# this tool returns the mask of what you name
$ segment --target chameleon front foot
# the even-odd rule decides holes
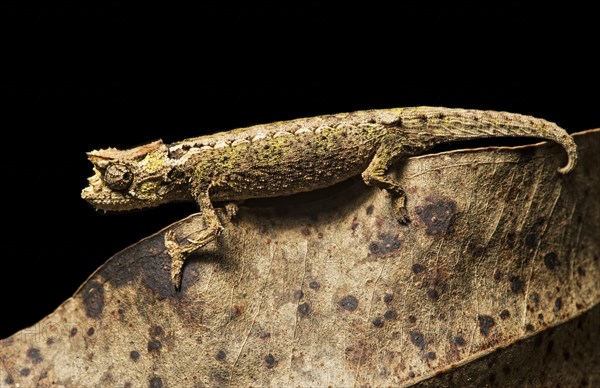
[[[168,254],[171,258],[171,280],[176,289],[180,289],[183,272],[183,267],[189,256],[218,237],[223,229],[220,225],[215,225],[214,227],[208,228],[201,231],[196,239],[186,239],[187,243],[184,245],[179,242],[177,238],[174,230],[168,231],[165,236],[165,248]]]

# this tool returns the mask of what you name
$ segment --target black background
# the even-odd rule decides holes
[[[112,254],[196,210],[193,204],[170,205],[147,211],[112,215],[98,214],[78,196],[92,170],[84,152],[111,146],[125,148],[161,138],[167,143],[214,131],[298,117],[362,109],[425,105],[503,110],[542,117],[560,124],[571,132],[598,127],[598,65],[591,55],[598,51],[593,10],[561,7],[529,8],[518,2],[479,2],[468,6],[458,2],[384,5],[369,1],[357,5],[316,2],[206,2],[192,6],[147,3],[50,1],[41,6],[4,2],[0,5],[3,42],[0,57],[4,68],[0,90],[2,141],[2,187],[3,227],[0,255],[0,339],[38,321],[74,293],[82,282]]]

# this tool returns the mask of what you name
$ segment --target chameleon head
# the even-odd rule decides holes
[[[181,185],[174,178],[173,168],[169,162],[167,147],[161,140],[127,150],[118,150],[113,148],[88,152],[88,159],[94,164],[94,175],[88,179],[90,185],[82,191],[81,197],[98,209],[112,211],[129,210],[155,206],[176,199],[181,195],[178,189]]]

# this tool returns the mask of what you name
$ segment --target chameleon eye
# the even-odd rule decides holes
[[[123,191],[128,189],[131,185],[133,181],[133,174],[128,167],[122,164],[111,164],[106,168],[103,179],[105,184],[112,190],[119,191]]]

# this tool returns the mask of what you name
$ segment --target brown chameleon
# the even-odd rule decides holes
[[[235,203],[252,198],[281,196],[323,188],[360,174],[366,184],[390,191],[396,200],[395,213],[401,224],[409,221],[402,187],[385,174],[392,164],[404,158],[421,153],[439,143],[489,137],[534,137],[558,142],[568,153],[568,163],[557,171],[567,173],[573,169],[577,160],[576,144],[567,132],[555,124],[538,118],[505,112],[426,107],[363,111],[313,117],[253,126],[194,138],[166,145],[161,140],[127,150],[108,149],[89,152],[88,157],[94,165],[94,175],[89,180],[90,185],[82,191],[82,197],[99,210],[122,211],[150,207],[173,201],[195,200],[201,208],[204,227],[198,226],[197,236],[180,245],[172,232],[167,234],[165,244],[172,259],[171,278],[177,288],[180,284],[183,265],[187,257],[219,236],[223,228],[214,210],[213,201]]]

